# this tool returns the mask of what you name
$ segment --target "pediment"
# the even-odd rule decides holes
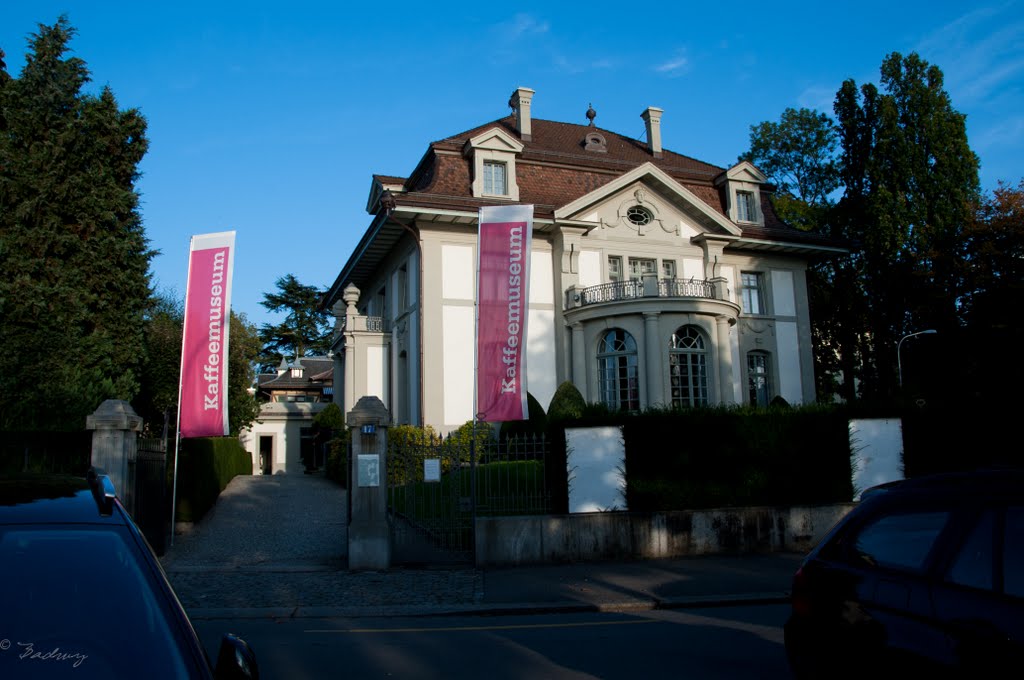
[[[621,176],[601,187],[555,210],[555,219],[563,221],[587,221],[586,217],[598,205],[612,201],[625,189],[635,184],[641,184],[672,204],[678,211],[685,214],[707,232],[738,236],[742,233],[734,223],[691,191],[653,164],[648,162]]]
[[[500,128],[495,127],[485,131],[467,141],[462,151],[467,154],[476,149],[516,154],[522,153],[524,144]]]
[[[715,184],[719,185],[726,181],[734,181],[759,184],[764,184],[768,182],[768,178],[758,168],[748,161],[742,161],[727,170],[715,179]]]

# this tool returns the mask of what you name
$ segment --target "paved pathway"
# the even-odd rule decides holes
[[[346,566],[346,492],[323,477],[304,475],[236,477],[221,495],[215,507],[189,534],[179,537],[161,561],[182,602],[192,618],[396,616],[456,612],[471,613],[616,610],[689,607],[721,603],[784,601],[800,556],[792,554],[693,557],[671,560],[633,561],[541,565],[480,570],[462,566],[433,569],[392,568],[384,572],[349,573]]]
[[[393,569],[386,572],[349,573],[346,567],[346,492],[331,481],[315,475],[237,476],[223,491],[214,508],[186,535],[178,536],[161,561],[185,608],[194,615],[214,614],[225,609],[263,610],[272,615],[288,615],[298,609],[386,613],[396,608],[406,611],[470,604],[480,601],[481,576],[476,569],[415,570]]]

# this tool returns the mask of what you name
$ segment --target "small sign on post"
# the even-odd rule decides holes
[[[441,472],[440,459],[426,459],[423,461],[424,469],[424,482],[440,482],[440,474]]]
[[[358,454],[358,476],[357,483],[359,487],[380,487],[380,456],[377,454]]]

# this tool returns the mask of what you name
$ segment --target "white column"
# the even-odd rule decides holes
[[[582,323],[577,322],[571,325],[572,337],[572,367],[571,380],[585,397],[589,401],[591,397],[588,388],[586,364],[586,356],[583,327]]]
[[[735,403],[735,382],[734,369],[732,361],[732,349],[730,341],[730,327],[729,318],[723,315],[716,318],[718,366],[720,397],[720,402],[727,405]]]
[[[659,312],[644,312],[644,319],[646,384],[646,402],[643,406],[649,407],[664,404],[663,372],[661,347],[663,346],[658,331]]]

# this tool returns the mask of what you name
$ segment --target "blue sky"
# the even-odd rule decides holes
[[[156,3],[91,0],[33,0],[0,7],[0,41],[12,75],[22,70],[27,35],[65,12],[79,32],[71,47],[91,68],[93,90],[110,84],[122,108],[138,107],[149,121],[150,150],[141,167],[142,212],[151,245],[160,252],[151,265],[157,287],[183,295],[190,234],[237,230],[234,308],[257,324],[273,320],[259,304],[277,278],[291,272],[304,284],[331,285],[369,221],[365,208],[372,173],[408,176],[431,142],[508,114],[508,96],[518,85],[534,88],[533,117],[585,124],[588,105],[594,105],[597,126],[640,139],[645,133],[640,114],[648,105],[663,108],[662,135],[664,147],[717,165],[730,166],[748,145],[750,125],[778,118],[786,107],[808,107],[830,112],[834,95],[844,79],[878,83],[878,69],[886,53],[915,51],[943,70],[954,107],[967,115],[970,144],[981,159],[982,187],[991,191],[1000,179],[1016,185],[1024,175],[1019,159],[1024,157],[1024,0],[976,4],[945,1],[798,3],[499,3],[190,2]]]

